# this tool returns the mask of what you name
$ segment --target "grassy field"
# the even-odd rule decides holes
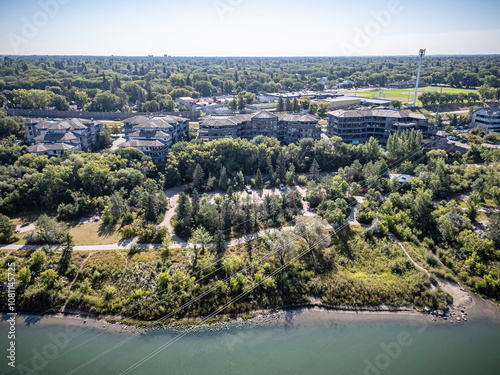
[[[109,244],[116,243],[120,241],[120,237],[117,231],[116,232],[117,227],[109,228],[105,228],[99,223],[84,223],[86,224],[73,223],[76,225],[70,226],[69,231],[70,234],[73,238],[75,245],[86,245],[105,244]]]
[[[120,242],[120,238],[117,225],[111,228],[106,228],[101,225],[101,223],[90,223],[80,224],[78,220],[66,223],[70,234],[73,238],[75,245],[84,245],[109,244]],[[41,214],[46,213],[48,216],[55,217],[56,212],[29,211],[11,217],[12,222],[16,225],[18,225],[24,222],[36,222]],[[13,243],[17,244],[24,244],[26,243],[23,237],[26,233],[17,233],[18,240]]]
[[[379,92],[381,98],[399,100],[405,103],[413,101],[414,93],[414,89],[409,88],[407,89],[389,89],[375,90],[357,91],[354,96],[359,96],[373,98],[379,98]],[[462,89],[447,87],[443,87],[443,93],[461,93],[478,92],[474,89]],[[440,92],[441,87],[434,87],[428,86],[419,88],[418,94],[425,92]],[[417,99],[417,105],[420,106],[423,104]]]

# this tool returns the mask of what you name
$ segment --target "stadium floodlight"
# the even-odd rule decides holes
[[[416,105],[417,98],[418,92],[419,82],[421,67],[423,58],[425,55],[425,49],[420,49],[419,54],[419,64],[416,82],[414,97],[413,103],[413,107],[417,106]]]

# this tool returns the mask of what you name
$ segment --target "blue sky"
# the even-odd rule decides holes
[[[500,54],[500,2],[481,0],[470,1],[390,0],[386,1],[370,0],[345,1],[329,0],[193,0],[189,1],[153,0],[132,1],[128,0],[26,0],[14,1],[0,0],[0,54],[138,55],[213,56],[332,56],[355,55],[403,55],[416,54],[420,48],[426,48],[428,54]]]

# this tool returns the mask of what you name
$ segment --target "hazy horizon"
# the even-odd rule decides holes
[[[387,55],[361,55],[357,56],[327,55],[300,55],[278,56],[280,55],[272,56],[243,56],[245,55],[236,56],[226,55],[228,56],[214,55],[170,55],[166,56],[162,55],[106,55],[84,54],[3,54],[0,53],[0,56],[13,57],[104,57],[109,58],[113,57],[122,58],[166,58],[164,57],[173,58],[264,58],[268,59],[275,58],[371,58],[394,57],[409,57],[418,56],[418,51],[414,54],[409,54],[401,55],[403,54]],[[467,54],[432,54],[426,53],[425,57],[444,57],[448,56],[455,57],[464,56],[462,57],[473,56],[500,56],[500,53],[482,54],[477,54],[473,53]]]
[[[1,2],[0,7],[2,18],[0,25],[0,55],[130,56],[166,55],[182,57],[329,57],[352,56],[415,56],[420,48],[426,48],[429,55],[485,55],[500,54],[500,27],[498,23],[500,3],[483,0],[472,2],[461,0],[449,4],[424,0],[416,4],[407,0],[373,1],[365,0],[349,3],[337,1],[311,0],[306,4],[297,0],[276,0],[271,2],[262,0],[226,0],[179,2],[175,1],[145,0],[141,3],[129,0],[104,2],[95,0],[89,0],[84,3],[73,0],[28,0],[21,2]]]

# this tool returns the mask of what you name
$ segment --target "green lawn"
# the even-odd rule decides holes
[[[121,240],[119,233],[117,232],[118,226],[116,225],[111,228],[107,228],[100,223],[89,223],[81,224],[74,222],[69,228],[69,232],[73,239],[75,245],[86,245],[109,244],[117,243]]]
[[[380,97],[387,99],[396,99],[400,100],[404,103],[413,101],[414,93],[414,89],[410,88],[406,89],[388,89],[369,91],[370,90],[362,91],[357,91],[356,96],[368,97],[372,98],[373,97],[378,98],[380,92]],[[443,87],[443,93],[461,93],[478,92],[474,89],[462,89],[447,87]],[[428,91],[440,92],[441,87],[434,87],[428,86],[426,87],[419,88],[419,94]],[[423,104],[417,99],[417,105],[420,106]]]
[[[113,244],[120,241],[119,227],[117,224],[111,228],[106,227],[99,223],[90,223],[80,224],[78,219],[70,222],[66,222],[70,234],[73,238],[75,245]],[[50,216],[55,217],[57,212],[53,211],[45,212],[40,210],[38,211],[29,211],[18,214],[11,217],[12,222],[17,225],[27,221],[32,222],[36,222],[41,214],[45,213]],[[24,244],[27,242],[22,238],[26,233],[15,234],[18,239],[13,243],[18,244]]]

